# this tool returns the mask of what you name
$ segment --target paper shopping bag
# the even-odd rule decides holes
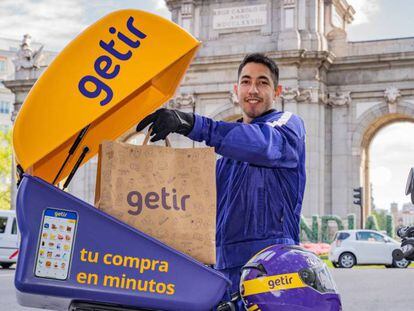
[[[151,236],[176,249],[206,264],[215,264],[216,196],[215,173],[215,154],[213,148],[191,148],[181,149],[150,145],[138,146],[125,143],[107,141],[100,146],[95,202],[98,208],[107,213]]]

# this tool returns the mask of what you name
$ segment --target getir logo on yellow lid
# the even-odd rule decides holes
[[[88,127],[79,146],[74,152],[56,182],[67,176],[72,169],[85,147],[89,149],[82,163],[87,161],[98,152],[99,144],[104,140],[113,140],[122,135],[152,111],[163,104],[174,94],[200,43],[187,32],[172,22],[156,15],[136,10],[122,10],[110,14],[89,27],[68,45],[56,58],[33,86],[16,119],[13,134],[13,145],[17,161],[26,172],[50,182],[54,180],[77,136],[84,128]]]

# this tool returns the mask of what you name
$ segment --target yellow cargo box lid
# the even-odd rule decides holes
[[[49,182],[53,182],[80,132],[88,126],[80,143],[55,181],[58,182],[68,175],[81,155],[84,147],[90,148],[82,163],[87,161],[98,152],[99,144],[104,140],[113,140],[120,136],[146,116],[173,96],[200,43],[188,33],[173,22],[146,12],[135,10],[121,10],[108,15],[86,29],[61,52],[37,81],[29,93],[16,119],[13,131],[13,146],[17,162],[24,170]]]

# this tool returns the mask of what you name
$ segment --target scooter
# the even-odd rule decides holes
[[[410,260],[414,260],[414,226],[407,226],[398,229],[397,234],[402,240],[401,249],[397,249],[393,251],[392,255],[394,260],[398,261],[404,259]],[[407,181],[405,194],[410,195],[412,204],[414,204],[414,168],[411,168]]]
[[[196,39],[175,24],[158,16],[137,10],[124,10],[109,14],[84,31],[61,52],[38,80],[28,95],[16,119],[13,134],[13,146],[19,174],[19,184],[16,202],[16,212],[21,235],[20,251],[15,276],[18,302],[24,306],[60,310],[169,310],[174,311],[209,310],[218,305],[230,283],[222,274],[184,254],[137,230],[64,191],[79,167],[97,154],[100,143],[104,140],[115,140],[147,115],[172,97],[200,44]],[[58,187],[64,180],[63,189]]]

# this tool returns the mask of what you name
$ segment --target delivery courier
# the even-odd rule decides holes
[[[251,257],[261,250],[273,244],[298,244],[300,231],[299,224],[306,178],[305,173],[305,132],[303,120],[290,112],[276,111],[272,109],[273,102],[279,94],[278,81],[279,72],[276,64],[269,58],[260,54],[246,55],[239,67],[237,84],[233,87],[244,116],[237,123],[217,121],[199,115],[176,110],[160,109],[143,119],[135,130],[141,131],[150,124],[152,130],[152,141],[164,140],[169,133],[178,133],[215,148],[215,152],[223,156],[217,163],[217,195],[216,268],[227,276],[233,284],[227,295],[239,290],[240,269]]]

